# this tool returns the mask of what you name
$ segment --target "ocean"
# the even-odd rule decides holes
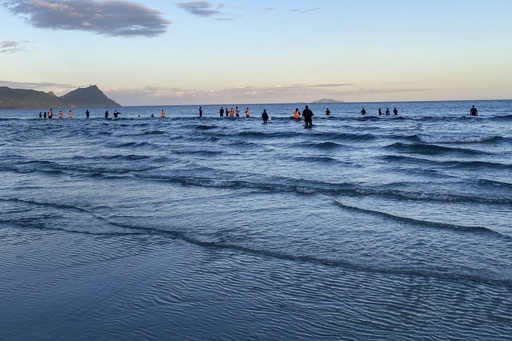
[[[92,117],[86,120],[85,109],[73,109],[73,119],[65,118],[40,119],[38,110],[0,110],[0,340],[484,340],[510,340],[512,328],[512,101],[475,101],[311,104],[314,116],[311,130],[291,118],[296,107],[303,111],[305,104],[239,105],[243,117],[246,106],[251,108],[251,118],[219,118],[220,105],[205,105],[200,119],[197,106],[121,107],[119,118],[104,119],[105,108],[89,108]],[[399,115],[379,116],[376,110],[397,107]],[[266,108],[271,120],[262,125],[261,114]],[[468,115],[472,104],[478,108],[479,116]]]

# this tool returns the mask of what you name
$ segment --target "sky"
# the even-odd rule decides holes
[[[33,89],[63,95],[77,88],[97,85],[106,95],[122,105],[187,105],[309,102],[325,98],[348,102],[512,99],[512,0],[236,0],[217,1],[45,0],[0,0],[0,85],[18,89]]]

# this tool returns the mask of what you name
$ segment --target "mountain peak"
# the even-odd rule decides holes
[[[99,106],[104,107],[121,106],[111,99],[106,96],[96,85],[91,85],[86,88],[79,88],[61,97],[64,102],[72,104],[79,107],[90,107]]]

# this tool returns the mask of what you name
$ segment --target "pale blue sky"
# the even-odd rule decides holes
[[[51,91],[61,95],[77,88],[95,84],[111,98],[124,105],[202,104],[306,102],[324,98],[355,102],[466,99],[512,99],[512,17],[512,0],[292,0],[202,1],[184,1],[0,0],[0,86]]]

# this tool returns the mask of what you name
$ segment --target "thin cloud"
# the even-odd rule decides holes
[[[317,8],[301,9],[293,9],[290,11],[295,12],[301,14],[302,14],[314,11],[320,10],[320,7],[315,7]]]
[[[361,88],[359,89],[340,92],[345,96],[348,95],[362,95],[383,94],[400,93],[421,92],[426,92],[435,90],[430,88],[392,88],[388,89],[376,88]]]
[[[194,15],[202,17],[209,17],[221,15],[223,13],[219,10],[225,6],[222,4],[215,6],[213,4],[206,1],[198,1],[196,2],[187,2],[177,3],[177,6]]]
[[[283,98],[288,98],[290,102],[297,102],[308,101],[326,97],[333,98],[341,98],[341,93],[337,87],[346,86],[350,84],[329,84],[309,85],[295,84],[293,85],[269,86],[270,87],[250,86],[236,87],[219,89],[199,90],[176,88],[152,87],[148,87],[141,89],[111,89],[104,91],[108,96],[125,105],[156,105],[173,103],[174,104],[195,104],[199,103],[206,104],[235,103],[274,103],[282,101]]]
[[[351,86],[354,84],[344,83],[327,83],[325,84],[316,84],[312,85],[300,84],[295,84],[287,87],[302,88],[321,88],[338,87]]]
[[[29,41],[3,41],[1,42],[0,43],[0,53],[14,53],[23,51],[27,51],[23,45]]]
[[[170,23],[160,12],[138,3],[122,0],[81,0],[73,1],[51,0],[2,0],[0,4],[14,14],[24,18],[27,23],[38,28],[58,30],[75,30],[91,32],[107,36],[136,37],[136,36],[155,37],[165,32]]]
[[[14,89],[37,90],[37,91],[52,92],[56,94],[56,95],[60,95],[68,92],[77,88],[78,87],[70,84],[65,84],[46,82],[18,82],[6,81],[0,80],[0,86],[8,87]]]

